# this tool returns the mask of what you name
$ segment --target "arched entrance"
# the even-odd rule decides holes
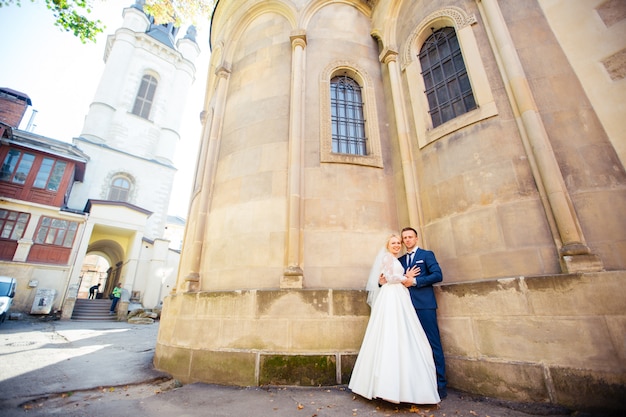
[[[96,298],[105,298],[107,293],[106,290],[107,284],[110,280],[109,279],[110,264],[108,259],[96,253],[89,253],[84,259],[84,261],[81,267],[80,278],[80,285],[78,294],[78,298],[89,298],[89,291],[91,287],[100,284]]]
[[[87,255],[81,269],[81,274],[84,269],[89,267],[88,263],[88,259],[92,259],[97,256],[106,262],[107,267],[104,271],[104,278],[101,284],[101,292],[106,299],[119,280],[121,274],[121,270],[124,263],[124,250],[118,242],[108,239],[101,239],[90,244],[87,250]],[[84,276],[79,290],[82,291],[84,287]]]

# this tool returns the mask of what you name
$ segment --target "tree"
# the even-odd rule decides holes
[[[88,41],[95,42],[96,36],[104,30],[103,23],[99,20],[92,20],[84,15],[91,13],[91,5],[93,0],[44,0],[46,6],[53,14],[55,18],[55,23],[62,31],[71,32],[84,43]],[[198,18],[209,18],[213,10],[215,2],[214,0],[145,0],[140,0],[145,12],[153,16],[156,24],[171,22],[178,26],[184,23],[196,24]],[[14,4],[21,7],[21,0],[0,0],[0,8]]]

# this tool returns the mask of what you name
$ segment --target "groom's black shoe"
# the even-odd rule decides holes
[[[445,399],[447,396],[447,389],[445,388],[439,388],[438,391],[439,396],[441,400]]]

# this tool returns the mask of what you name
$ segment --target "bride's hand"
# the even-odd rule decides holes
[[[405,272],[404,276],[407,278],[402,281],[402,282],[407,288],[413,286],[413,279],[420,273],[421,269],[417,266],[413,266]]]
[[[381,286],[387,283],[387,281],[383,274],[381,273],[380,277],[379,275],[379,279],[378,282],[380,286],[381,284]]]

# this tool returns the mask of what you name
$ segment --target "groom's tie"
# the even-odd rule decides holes
[[[412,262],[413,258],[414,252],[410,252],[407,257],[407,266],[410,266]]]

